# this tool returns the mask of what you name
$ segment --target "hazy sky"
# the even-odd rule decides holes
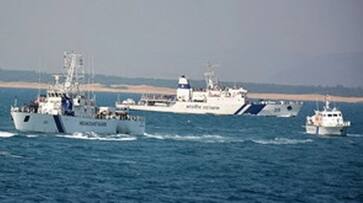
[[[128,0],[83,1],[47,0],[0,0],[0,68],[38,70],[55,72],[61,70],[64,50],[75,50],[84,53],[87,62],[93,56],[95,72],[104,74],[135,77],[176,78],[181,74],[185,74],[194,79],[202,78],[207,61],[221,65],[217,71],[221,80],[231,81],[297,84],[363,86],[363,0],[253,0],[249,1],[239,0]]]

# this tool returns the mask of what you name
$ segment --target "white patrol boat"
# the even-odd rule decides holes
[[[128,134],[144,134],[145,123],[143,118],[129,115],[127,112],[117,111],[113,108],[107,107],[97,107],[95,98],[92,99],[89,92],[80,91],[80,80],[84,79],[83,62],[81,55],[73,52],[65,52],[64,57],[64,67],[66,70],[65,76],[55,75],[55,83],[47,90],[47,94],[39,97],[30,104],[21,107],[11,106],[11,115],[17,130],[24,131],[51,133],[62,133],[91,132],[105,134],[125,133]]]
[[[306,123],[305,127],[308,134],[327,135],[346,135],[346,129],[352,124],[348,121],[344,121],[342,112],[336,108],[331,108],[328,99],[326,99],[325,106],[324,106],[322,111],[319,111],[319,109],[315,110],[315,115],[306,118]]]
[[[204,114],[227,115],[240,115],[245,114],[267,116],[276,116],[287,117],[296,116],[301,109],[302,103],[282,102],[260,102],[256,103],[248,102],[246,95],[247,95],[247,90],[240,88],[221,87],[213,70],[214,66],[209,64],[208,67],[209,71],[205,73],[206,89],[193,89],[188,79],[184,75],[179,78],[176,95],[166,95],[144,94],[137,103],[131,99],[116,102],[116,107],[121,108],[129,107],[130,110],[132,110],[166,112],[191,114]]]

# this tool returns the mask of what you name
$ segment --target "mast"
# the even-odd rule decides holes
[[[326,95],[325,100],[325,109],[328,110],[330,109],[330,102],[329,99],[330,101],[330,96],[328,95]]]
[[[40,97],[41,87],[41,75],[39,67],[38,70],[38,96],[37,94],[38,98]]]
[[[84,78],[83,59],[82,55],[74,52],[70,52],[64,52],[64,68],[66,69],[64,86],[64,90],[66,94],[79,93],[80,91],[80,80]]]
[[[206,85],[208,90],[217,90],[221,87],[219,87],[219,83],[214,71],[218,66],[219,65],[213,64],[208,63],[207,66],[207,71],[208,72],[204,73]]]

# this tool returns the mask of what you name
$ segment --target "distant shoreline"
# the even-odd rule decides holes
[[[170,88],[153,86],[145,85],[112,85],[108,86],[101,84],[92,84],[88,85],[85,85],[81,87],[84,90],[99,92],[122,93],[131,93],[142,94],[146,93],[155,94],[165,94],[172,95],[176,93],[175,89]],[[257,93],[249,92],[248,97],[252,99],[278,100],[304,101],[324,101],[326,95],[316,94],[296,94],[274,93]],[[0,82],[0,88],[30,89],[47,89],[50,85],[45,83],[23,82]],[[363,103],[363,97],[354,97],[336,96],[330,95],[330,99],[335,102],[356,103]]]

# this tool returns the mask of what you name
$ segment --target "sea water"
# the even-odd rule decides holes
[[[313,136],[304,133],[305,116],[312,114],[316,103],[306,103],[297,118],[282,118],[243,116],[184,115],[168,113],[136,113],[146,117],[146,134],[137,136],[121,134],[109,135],[99,135],[94,133],[56,134],[20,133],[15,130],[9,115],[9,109],[16,97],[19,104],[28,102],[37,95],[37,91],[31,90],[0,89],[0,201],[16,202],[31,201],[62,201],[86,202],[103,201],[130,202],[307,202],[363,202],[363,104],[336,104],[343,112],[346,119],[353,123],[346,137]],[[114,105],[118,95],[107,93],[97,93],[98,105]],[[137,94],[120,94],[121,99],[131,97],[137,99]]]

